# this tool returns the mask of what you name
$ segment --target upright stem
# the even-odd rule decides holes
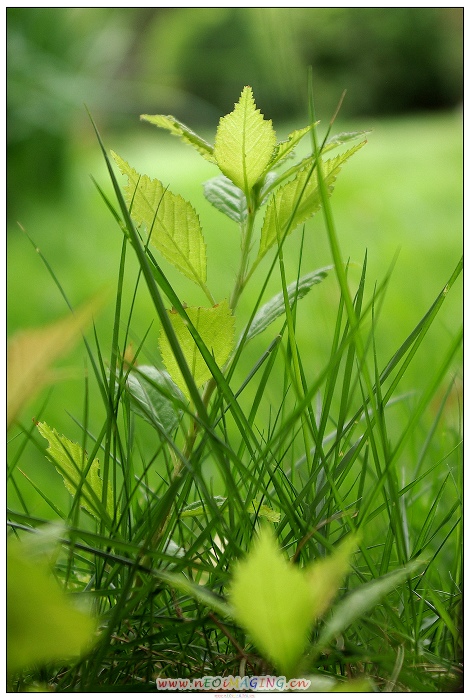
[[[233,313],[235,309],[248,279],[247,270],[257,208],[252,201],[247,199],[248,215],[246,219],[241,226],[241,253],[240,264],[236,279],[230,300],[230,307]],[[187,435],[183,449],[181,458],[175,460],[172,477],[172,482],[178,477],[185,463],[191,456],[195,442],[200,430],[200,424],[197,420],[193,420],[190,430]],[[212,395],[216,387],[216,380],[212,377],[207,383],[201,398],[203,406],[207,408]],[[154,534],[151,541],[152,547],[157,546],[166,528],[171,516],[171,507],[165,518]]]

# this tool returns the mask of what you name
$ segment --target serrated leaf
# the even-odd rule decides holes
[[[390,591],[399,586],[413,573],[420,567],[424,566],[423,562],[413,561],[402,568],[384,576],[362,585],[347,595],[333,610],[332,615],[323,628],[312,654],[321,652],[331,641],[345,630],[357,619],[364,615],[382,600]]]
[[[235,320],[229,307],[228,302],[225,300],[211,308],[197,307],[189,307],[185,309],[186,313],[220,368],[227,360],[233,348],[234,338],[234,326]],[[169,311],[169,317],[181,348],[194,379],[196,386],[201,387],[212,375],[195,342],[183,318],[176,312]],[[165,365],[174,382],[189,399],[189,395],[184,379],[166,336],[161,329],[159,340],[160,351]]]
[[[342,582],[350,568],[350,559],[360,540],[359,535],[350,535],[336,548],[332,554],[324,558],[316,560],[305,569],[305,574],[313,595],[313,606],[312,613],[314,618],[318,618],[327,610],[337,593]]]
[[[157,179],[151,180],[147,175],[141,175],[117,154],[111,153],[121,172],[128,177],[128,183],[125,188],[126,202],[130,209],[132,218],[138,226],[144,225],[152,243],[168,261],[187,277],[203,287],[206,281],[206,248],[198,216],[192,205],[180,196],[172,193]]]
[[[282,292],[276,295],[258,310],[249,328],[246,338],[247,341],[264,331],[269,325],[285,312],[284,296]],[[298,280],[296,280],[286,287],[290,306],[297,300],[303,298],[310,290],[312,286],[319,283],[326,277],[331,266],[329,266],[307,274]],[[244,337],[242,332],[240,338]]]
[[[229,597],[234,609],[235,619],[251,636],[260,652],[288,677],[294,676],[296,668],[306,645],[311,624],[311,593],[303,572],[288,562],[281,553],[270,528],[264,527],[251,549],[247,557],[235,566]]]
[[[300,170],[294,179],[278,189],[269,201],[262,229],[258,259],[262,258],[273,244],[278,241],[278,232],[282,237],[290,221],[289,233],[293,232],[299,225],[303,223],[320,209],[321,201],[318,185],[316,170],[311,173],[312,160],[310,164]],[[366,143],[365,141],[332,159],[323,161],[322,165],[324,178],[330,195],[333,191],[335,181],[344,163]]]
[[[143,115],[139,116],[141,120],[146,121],[160,128],[167,129],[173,135],[181,138],[183,142],[192,146],[206,159],[213,163],[217,163],[213,154],[214,147],[198,135],[191,129],[171,115]]]
[[[293,150],[303,137],[312,129],[314,125],[310,125],[299,130],[295,130],[289,134],[286,140],[278,143],[274,157],[269,165],[270,169],[277,167],[291,154]]]
[[[51,364],[71,349],[101,304],[101,301],[93,300],[74,313],[47,326],[19,331],[8,341],[7,384],[7,424],[11,424],[25,404],[34,398],[38,391],[48,384],[58,379],[60,375],[51,371]]]
[[[225,175],[248,196],[253,186],[260,178],[271,162],[276,144],[276,136],[270,120],[265,120],[259,109],[256,108],[251,87],[245,87],[233,112],[221,119],[217,131],[214,149],[214,155],[221,171]]]
[[[152,366],[145,366],[141,365],[131,371],[127,377],[126,388],[130,398],[131,409],[138,415],[152,425],[156,424],[163,428],[167,433],[171,433],[180,421],[182,414],[182,410],[177,408],[177,403],[186,402],[183,395],[167,373]]]
[[[367,134],[371,132],[367,131],[356,131],[354,132],[344,132],[331,136],[326,142],[322,150],[322,154],[323,154],[339,146],[361,137],[365,136]]]
[[[83,476],[88,460],[81,446],[73,442],[64,436],[60,436],[55,429],[49,427],[45,422],[37,423],[38,432],[48,441],[49,445],[46,451],[51,457],[51,461],[63,478],[67,490],[75,497],[81,484],[81,495],[83,499],[82,507],[94,517],[100,519],[103,515],[102,497],[104,484],[99,472],[99,461],[96,457],[88,468],[85,478]],[[106,514],[113,522],[115,514],[113,492],[111,487],[108,483],[106,506]],[[117,510],[116,517],[120,518]]]
[[[87,613],[77,608],[73,603],[71,598],[64,593],[50,573],[47,561],[32,560],[25,552],[23,546],[16,542],[10,542],[7,551],[7,652],[8,673],[15,673],[23,668],[67,659],[89,650],[92,646],[98,623]]]
[[[204,196],[213,206],[239,224],[243,223],[247,216],[247,201],[243,191],[225,176],[221,175],[204,182]]]

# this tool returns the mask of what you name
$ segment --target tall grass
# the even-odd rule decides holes
[[[39,518],[29,504],[22,464],[24,449],[32,444],[44,456],[45,445],[33,427],[20,425],[11,444],[9,477],[16,503],[9,511],[10,528],[19,535],[37,532],[48,520],[61,519],[67,524],[55,572],[66,588],[88,594],[100,623],[100,638],[92,653],[66,666],[27,670],[14,679],[14,689],[23,689],[40,677],[58,691],[136,692],[155,689],[155,677],[196,678],[211,675],[261,675],[271,669],[243,630],[227,614],[226,596],[234,562],[245,555],[261,522],[271,520],[282,550],[300,567],[329,553],[348,532],[360,529],[364,536],[341,596],[419,557],[423,568],[311,657],[305,673],[338,679],[368,676],[380,691],[436,692],[458,686],[461,671],[462,477],[460,424],[448,418],[449,406],[459,387],[452,373],[459,359],[461,332],[449,338],[423,384],[403,393],[403,379],[415,363],[426,363],[426,339],[461,272],[461,262],[447,272],[447,280],[403,341],[380,337],[387,289],[394,284],[393,270],[385,270],[383,278],[369,282],[366,250],[358,283],[351,273],[324,180],[320,136],[313,129],[312,148],[321,197],[324,232],[330,248],[329,294],[334,283],[335,308],[331,335],[321,340],[329,349],[321,365],[311,366],[309,345],[315,342],[315,321],[304,327],[309,298],[290,303],[285,265],[286,233],[279,228],[277,249],[245,323],[249,324],[262,304],[267,280],[276,278],[284,299],[284,316],[262,333],[262,351],[255,357],[243,332],[229,366],[222,372],[194,326],[190,330],[213,376],[202,391],[197,388],[166,310],[170,305],[184,315],[184,301],[136,228],[104,146],[103,150],[116,200],[101,194],[122,236],[112,326],[104,339],[96,327],[88,336],[82,412],[73,415],[89,464],[98,456],[103,480],[102,506],[106,507],[108,490],[114,495],[113,519],[97,521],[78,508],[79,492],[64,509],[29,479],[29,485],[51,510],[51,518]],[[155,319],[162,325],[187,385],[190,401],[178,399],[151,381],[147,390],[156,390],[182,414],[177,426],[165,426],[151,414],[152,400],[137,412],[129,388],[130,371],[157,355],[150,344],[152,319],[144,329],[133,329],[135,298],[144,292],[151,299]],[[303,233],[297,262],[297,280],[305,273],[303,258],[309,239]],[[124,294],[129,277],[134,275],[134,295]],[[309,292],[320,299],[325,289],[321,283]],[[97,403],[101,406],[102,422],[96,430]],[[232,302],[244,289],[238,278]],[[379,359],[378,344],[389,352],[385,360]],[[47,419],[47,402],[36,420]],[[321,631],[311,638],[313,649]]]

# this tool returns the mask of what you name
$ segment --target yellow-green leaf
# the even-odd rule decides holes
[[[140,118],[160,128],[167,129],[173,135],[182,139],[182,141],[194,147],[204,158],[213,163],[217,162],[213,155],[213,147],[191,129],[171,115],[149,115],[143,114]]]
[[[206,281],[206,248],[198,216],[192,205],[180,196],[172,193],[157,179],[151,179],[146,175],[141,175],[118,155],[112,152],[113,157],[122,173],[128,177],[128,183],[125,188],[126,202],[129,207],[133,219],[138,226],[144,225],[152,243],[163,256],[187,277],[203,287]]]
[[[52,462],[62,476],[66,487],[74,498],[79,493],[83,502],[82,506],[92,515],[97,518],[103,517],[104,511],[112,523],[115,518],[113,491],[109,483],[106,492],[106,510],[102,504],[104,483],[99,473],[99,461],[96,457],[87,469],[88,459],[81,446],[65,437],[58,434],[56,430],[49,427],[45,422],[37,423],[38,432],[50,443],[47,450]],[[119,512],[116,512],[116,517],[119,518]]]
[[[279,512],[274,510],[265,504],[259,505],[259,501],[253,500],[247,509],[249,513],[255,514],[259,517],[263,517],[267,520],[271,522],[280,522],[280,518],[281,516]]]
[[[350,568],[350,557],[357,548],[360,538],[358,535],[350,535],[338,546],[332,554],[326,557],[315,561],[305,569],[306,580],[310,586],[312,595],[312,620],[320,617],[329,607],[332,601],[336,596],[341,585]]]
[[[258,501],[254,500],[248,505],[247,510],[250,513],[255,514],[259,517],[263,517],[272,522],[280,522],[280,513],[276,511],[264,504],[260,506]],[[204,515],[208,510],[207,504],[203,501],[198,501],[187,505],[185,509],[180,512],[180,517],[192,517]],[[227,498],[222,496],[214,496],[212,500],[215,505],[219,508],[223,507],[227,500]]]
[[[279,142],[276,148],[275,155],[272,161],[269,165],[270,168],[274,168],[281,164],[284,159],[291,155],[293,150],[305,135],[314,128],[315,125],[310,125],[301,129],[295,130],[289,134],[287,139],[285,141]]]
[[[19,542],[11,542],[8,547],[7,556],[7,651],[8,673],[14,673],[25,667],[66,659],[77,656],[91,648],[98,623],[89,614],[77,608],[72,601],[60,588],[49,572],[47,560],[32,560]]]
[[[321,201],[316,171],[311,172],[312,160],[308,165],[300,170],[294,179],[278,189],[269,200],[262,229],[258,259],[262,258],[272,245],[278,241],[278,235],[283,236],[289,223],[290,225],[289,234],[292,232],[320,209]],[[322,166],[322,171],[330,195],[334,188],[334,184],[343,164],[367,142],[364,141],[332,159],[323,161]]]
[[[220,368],[227,360],[233,348],[234,342],[234,326],[235,320],[229,307],[228,302],[225,300],[211,308],[197,307],[186,307],[186,313]],[[198,387],[202,386],[212,375],[195,342],[183,318],[175,311],[169,311],[169,317],[179,343],[195,382]],[[167,338],[161,329],[159,341],[159,345],[162,358],[169,373],[175,383],[189,399],[189,394],[184,379]]]
[[[215,140],[214,155],[221,171],[248,196],[251,189],[263,174],[269,165],[273,157],[276,145],[276,136],[270,120],[265,120],[259,109],[256,108],[251,87],[245,87],[233,112],[222,118],[219,123]]]
[[[230,591],[230,600],[234,609],[235,619],[250,635],[261,653],[275,665],[277,669],[288,677],[295,676],[296,670],[308,639],[308,635],[311,625],[311,592],[307,581],[303,572],[286,560],[280,551],[276,541],[269,527],[264,527],[247,557],[236,565]]]
[[[11,339],[8,344],[7,381],[7,424],[11,424],[25,404],[34,398],[38,391],[48,384],[54,381],[60,376],[51,370],[51,366],[56,360],[69,351],[80,337],[84,329],[100,306],[101,302],[97,300],[93,300],[73,314],[46,326],[35,329],[27,329],[16,333]]]

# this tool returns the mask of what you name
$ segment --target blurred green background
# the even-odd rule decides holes
[[[369,256],[369,292],[398,255],[380,321],[382,366],[411,330],[450,276],[462,250],[462,126],[463,10],[459,8],[7,8],[8,95],[8,333],[20,327],[38,325],[66,314],[66,306],[49,274],[17,222],[28,232],[53,268],[74,306],[99,290],[116,284],[122,235],[89,178],[91,173],[107,193],[111,193],[108,176],[84,105],[91,111],[108,149],[114,149],[140,171],[148,173],[193,202],[201,218],[209,255],[209,285],[217,297],[227,296],[233,279],[239,245],[235,223],[228,221],[204,200],[201,183],[216,174],[215,168],[177,140],[138,120],[141,113],[171,113],[213,141],[219,117],[231,111],[244,85],[252,85],[257,105],[267,118],[272,118],[279,138],[308,123],[307,68],[312,65],[318,117],[327,126],[344,88],[348,91],[334,130],[367,129],[369,143],[347,164],[339,177],[332,204],[344,257],[352,261],[352,280],[357,280],[366,248]],[[332,276],[305,300],[299,325],[301,337],[312,349],[312,368],[320,367],[327,357],[338,297]],[[461,294],[458,288],[453,291],[429,338],[426,362],[417,365],[414,377],[432,370],[461,320]],[[331,263],[321,215],[307,225],[303,273]],[[146,346],[146,361],[158,362],[154,313],[143,291],[133,321],[136,343],[154,321]],[[52,424],[74,437],[60,422],[84,392],[81,378],[55,387]],[[170,273],[183,299],[190,304],[205,303],[179,273]],[[240,307],[240,328],[261,283],[264,266],[248,287],[246,300]],[[295,233],[286,251],[290,280],[295,277],[300,235]],[[105,338],[112,339],[112,301],[100,320]],[[253,346],[254,358],[261,354],[270,340],[262,336]],[[131,259],[128,289],[131,296],[137,269]],[[266,295],[279,291],[279,279],[275,276]]]

